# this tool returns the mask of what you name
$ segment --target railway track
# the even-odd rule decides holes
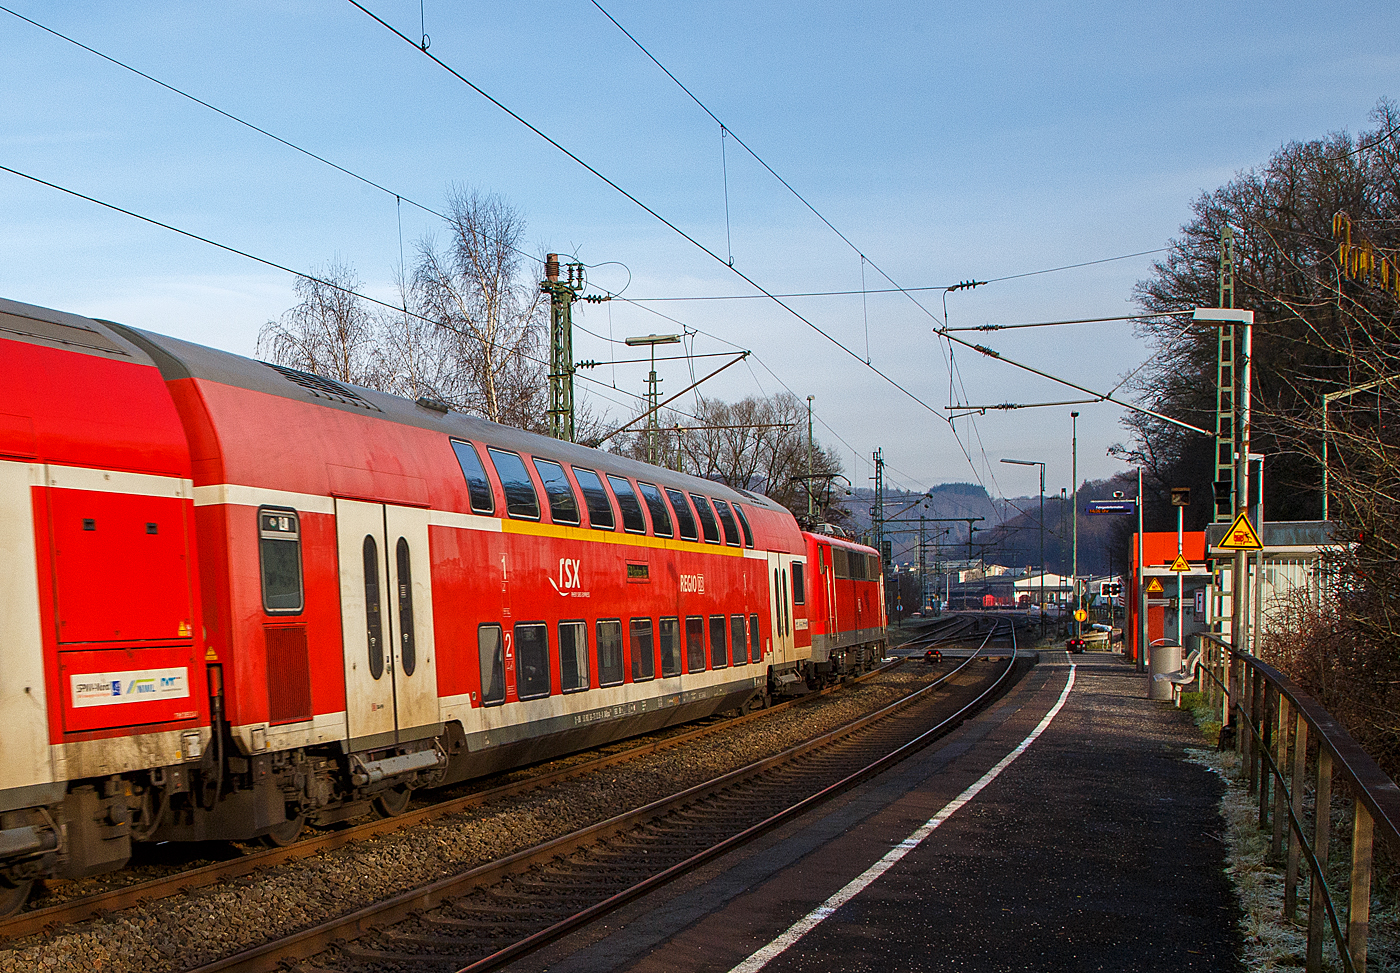
[[[936,681],[871,714],[807,742],[661,800],[499,860],[418,888],[258,947],[197,968],[191,973],[264,973],[289,969],[362,973],[409,964],[414,969],[482,971],[502,965],[711,860],[870,777],[942,735],[1008,685],[1015,666],[1015,629],[1008,623],[988,632],[978,652],[1002,638],[1013,650],[997,670],[969,666],[976,654]]]
[[[672,747],[678,746],[744,723],[762,719],[838,690],[834,685],[800,698],[735,718],[717,719],[678,733],[674,729],[602,748],[602,754],[581,760],[576,755],[553,761],[541,767],[508,772],[499,777],[518,778],[489,788],[468,785],[470,793],[423,805],[396,816],[313,835],[283,847],[245,849],[238,857],[192,868],[179,868],[158,877],[18,913],[0,921],[0,942],[52,931],[58,927],[245,876],[274,865],[310,857],[440,818],[574,778]],[[905,659],[894,659],[853,680],[862,682],[902,665]]]

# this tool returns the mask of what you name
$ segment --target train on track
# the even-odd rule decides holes
[[[256,839],[287,843],[308,823],[325,826],[370,812],[398,814],[414,789],[447,784],[725,710],[755,707],[868,668],[884,654],[886,611],[877,552],[839,537],[803,531],[786,508],[753,493],[463,415],[429,399],[411,401],[108,322],[0,300],[0,839],[0,915],[21,906],[35,878],[85,876],[124,866],[135,842]]]

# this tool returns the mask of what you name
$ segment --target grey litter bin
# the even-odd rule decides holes
[[[1149,673],[1148,696],[1150,700],[1173,701],[1173,685],[1169,680],[1153,678],[1158,674],[1169,675],[1178,672],[1182,666],[1182,647],[1174,643],[1154,644],[1149,645]]]

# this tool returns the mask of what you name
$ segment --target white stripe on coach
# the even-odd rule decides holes
[[[932,818],[888,852],[885,856],[768,944],[758,950],[732,969],[729,973],[756,973],[872,883],[923,841],[956,811],[966,804],[1022,754],[1043,732],[1065,704],[1075,681],[1075,665],[1071,663],[1067,682],[1057,702],[1029,735],[984,775],[936,813]]]

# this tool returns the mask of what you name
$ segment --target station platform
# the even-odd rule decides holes
[[[1146,699],[1147,679],[1119,656],[1049,653],[1001,700],[947,738],[802,819],[613,914],[600,924],[519,961],[511,970],[757,973],[850,973],[854,971],[1067,971],[1242,970],[1238,906],[1224,871],[1224,824],[1217,809],[1224,785],[1212,772],[1188,759],[1187,750],[1203,746],[1186,712]]]

